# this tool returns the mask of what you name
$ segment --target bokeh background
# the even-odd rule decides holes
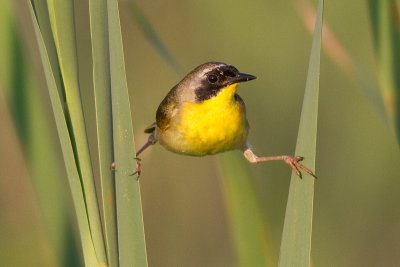
[[[311,43],[311,34],[304,24],[304,14],[299,11],[308,2],[296,1],[153,1],[135,1],[135,7],[150,23],[161,43],[161,49],[144,33],[137,16],[133,15],[130,0],[119,2],[136,145],[140,146],[146,139],[143,129],[155,120],[155,111],[165,94],[189,71],[205,61],[220,61],[235,65],[239,70],[256,75],[257,80],[242,85],[239,93],[246,102],[251,131],[249,140],[259,155],[289,154],[294,153]],[[326,23],[362,73],[361,78],[324,54],[322,56],[316,170],[315,196],[312,255],[313,266],[398,266],[400,262],[400,193],[400,156],[394,131],[376,103],[379,99],[371,99],[368,89],[377,85],[377,70],[366,0],[349,1],[326,1],[324,17]],[[30,18],[25,1],[0,0],[0,148],[0,266],[77,266],[77,247],[72,234],[74,227],[67,214],[71,207],[59,144]],[[156,145],[142,155],[143,170],[141,188],[149,266],[239,266],[238,259],[229,221],[219,156],[196,158],[175,155]],[[254,191],[262,211],[273,261],[277,262],[289,184],[290,168],[280,162],[248,166]],[[75,1],[78,33],[81,85],[84,84],[88,124],[95,119],[90,117],[93,106],[89,99],[92,94],[90,44],[88,9],[86,1]],[[89,127],[89,138],[94,132],[95,127]],[[96,153],[94,140],[91,153]],[[165,59],[168,53],[173,61]],[[241,152],[228,152],[233,155]]]

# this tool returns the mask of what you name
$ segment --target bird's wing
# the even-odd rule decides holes
[[[171,120],[177,113],[178,105],[176,86],[175,87],[171,89],[171,90],[163,100],[159,106],[157,110],[156,117],[156,121],[157,127],[161,130],[165,130],[169,128]]]
[[[245,116],[246,112],[246,107],[244,102],[242,98],[237,94],[235,94],[234,97],[235,101],[240,105]]]

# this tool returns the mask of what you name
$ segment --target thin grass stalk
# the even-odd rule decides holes
[[[61,262],[68,266],[75,265],[79,259],[76,250],[76,242],[72,233],[71,224],[73,220],[68,214],[66,203],[66,197],[69,191],[65,189],[66,174],[61,167],[61,157],[51,127],[55,126],[51,114],[48,114],[48,98],[43,97],[43,93],[47,93],[44,79],[41,85],[37,84],[40,79],[35,71],[42,68],[40,60],[36,62],[39,68],[35,69],[30,63],[29,51],[37,51],[37,43],[31,41],[34,36],[32,21],[27,1],[18,2],[2,1],[2,7],[0,13],[1,26],[7,26],[5,33],[0,30],[1,37],[0,51],[4,53],[4,57],[0,56],[1,66],[6,67],[0,69],[0,84],[7,84],[10,108],[19,115],[14,116],[14,122],[18,127],[18,134],[25,154],[33,184],[45,226],[46,233],[45,242],[50,241],[51,250],[47,253],[49,257],[54,257],[59,260],[55,266],[61,266]],[[69,259],[64,263],[62,259]],[[56,200],[57,205],[53,205]]]
[[[44,41],[52,69],[53,74],[57,87],[60,91],[59,92],[60,97],[62,98],[62,102],[65,102],[63,89],[62,84],[58,58],[51,27],[50,18],[46,1],[40,0],[31,0],[36,16],[41,33]]]
[[[287,267],[292,266],[305,267],[309,267],[311,262],[311,246],[314,190],[314,177],[304,174],[302,180],[293,172],[291,178],[289,193],[284,224],[279,261],[279,267]],[[323,8],[323,0],[319,0],[318,4],[316,21],[312,45],[305,91],[295,154],[305,156],[304,164],[313,170],[315,166],[317,127],[319,84],[320,66],[321,39],[322,35]]]
[[[374,43],[377,56],[378,66],[378,80],[383,100],[385,104],[387,115],[393,126],[397,135],[398,141],[400,144],[400,57],[400,21],[399,23],[400,13],[398,7],[398,1],[391,0],[373,1],[368,1]]]
[[[134,154],[134,143],[130,104],[126,77],[120,21],[117,0],[107,0],[108,16],[110,63],[112,101],[113,126],[115,173],[118,237],[119,263],[121,267],[140,266],[147,266],[146,246],[145,242],[143,218],[140,194],[140,188],[139,181],[130,175],[134,172],[135,165]]]
[[[82,190],[82,186],[78,171],[76,164],[76,161],[68,129],[62,104],[58,94],[59,90],[56,88],[56,84],[48,56],[45,44],[39,28],[38,21],[33,8],[32,3],[28,1],[31,15],[43,65],[49,93],[61,146],[69,183],[76,216],[77,226],[81,243],[82,250],[81,250],[83,259],[85,266],[99,266],[95,250],[93,245],[91,233],[87,217],[85,201]]]
[[[107,0],[89,0],[90,25],[92,44],[93,70],[93,77],[97,133],[98,149],[101,199],[102,219],[108,263],[108,267],[114,267],[118,266],[118,253],[117,234],[115,185],[113,172],[111,169],[111,164],[113,160],[112,112],[110,67],[109,48],[108,22],[107,5]]]
[[[79,174],[82,180],[86,204],[89,223],[94,246],[98,258],[101,263],[106,264],[107,260],[102,229],[99,209],[97,199],[93,173],[87,137],[79,85],[77,60],[73,2],[69,1],[63,1],[47,0],[52,30],[56,46],[65,93],[68,123],[70,124],[70,133],[74,150],[76,154],[75,156]]]

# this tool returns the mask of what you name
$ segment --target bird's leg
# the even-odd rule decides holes
[[[134,158],[136,161],[135,172],[131,174],[132,176],[136,174],[137,174],[137,180],[140,176],[141,172],[141,160],[138,156],[145,150],[150,146],[155,144],[158,141],[155,139],[154,132],[149,135],[148,139],[145,144],[136,151],[136,157]]]
[[[155,139],[154,132],[149,135],[148,139],[144,145],[136,151],[136,158],[146,149],[150,146],[155,144],[158,141]]]
[[[301,178],[302,178],[302,173],[298,170],[300,169],[304,171],[309,174],[315,178],[317,178],[315,174],[309,169],[299,162],[303,160],[303,157],[299,156],[293,156],[285,155],[277,156],[263,157],[259,157],[256,155],[254,153],[250,148],[246,148],[242,151],[244,156],[249,162],[254,163],[256,163],[270,161],[283,161],[290,166],[295,173]]]

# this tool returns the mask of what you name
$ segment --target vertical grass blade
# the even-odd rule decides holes
[[[334,63],[334,65],[350,79],[358,82],[364,94],[371,102],[377,110],[380,115],[387,120],[387,114],[377,82],[372,74],[367,71],[361,63],[357,61],[351,53],[346,49],[344,45],[329,26],[325,19],[323,27],[322,47],[329,60]],[[315,9],[312,4],[312,3],[306,0],[297,0],[295,3],[296,8],[305,27],[310,34],[313,34],[315,18]],[[371,1],[374,3],[379,3],[376,1]]]
[[[302,180],[293,172],[291,179],[288,199],[280,251],[279,263],[279,267],[286,267],[290,266],[303,267],[309,267],[310,263],[313,209],[314,183],[314,178],[305,174]],[[298,135],[296,150],[296,155],[301,155],[305,157],[304,164],[313,170],[315,166],[318,105],[320,65],[320,58],[323,14],[323,0],[319,0],[318,4],[316,21],[311,51],[308,74],[305,91]]]
[[[65,189],[66,176],[60,164],[61,157],[58,147],[54,145],[58,142],[54,137],[51,127],[55,126],[51,114],[47,113],[50,103],[43,96],[43,90],[47,90],[45,86],[38,86],[38,78],[34,75],[27,51],[23,49],[23,40],[30,40],[25,44],[37,52],[37,42],[32,42],[31,37],[35,38],[27,2],[22,2],[15,9],[22,21],[17,25],[15,18],[11,16],[0,16],[0,20],[10,19],[9,31],[3,34],[0,43],[8,44],[2,47],[6,56],[0,59],[2,66],[9,66],[7,75],[0,71],[0,84],[7,84],[9,104],[14,116],[14,122],[17,127],[19,139],[23,146],[23,151],[29,167],[30,174],[46,228],[47,237],[51,242],[52,251],[57,259],[69,259],[65,266],[77,263],[76,243],[71,227],[72,220],[68,215],[66,203],[66,197],[69,191]],[[2,6],[9,14],[13,13],[5,5]],[[2,20],[1,24],[8,24]],[[9,1],[3,1],[6,5]]]
[[[78,170],[82,180],[88,216],[93,242],[99,262],[107,263],[99,210],[96,193],[93,173],[87,137],[79,85],[77,61],[73,1],[65,1],[47,0],[51,24],[59,61],[61,73],[65,91],[68,115],[70,119],[71,130],[70,134],[73,139],[73,143],[76,155]]]
[[[225,201],[228,211],[228,216],[231,230],[239,261],[239,266],[276,266],[276,261],[269,238],[267,229],[260,205],[256,196],[256,191],[252,183],[252,179],[249,173],[248,167],[243,164],[243,158],[241,154],[232,152],[222,154],[218,157],[221,168],[221,178]]]
[[[118,7],[118,2],[115,0],[107,0],[108,15],[109,35],[110,65],[112,100],[114,151],[114,157],[116,165],[115,177],[116,191],[117,215],[119,259],[120,267],[141,266],[147,266],[147,261],[141,200],[139,183],[134,176],[130,176],[133,172],[135,168],[133,131],[129,98],[125,69],[122,39]]]
[[[76,164],[74,152],[72,147],[71,140],[67,125],[63,108],[55,81],[44,41],[40,31],[37,19],[30,1],[28,1],[33,22],[36,36],[44,69],[46,80],[54,114],[64,160],[71,191],[73,203],[75,208],[77,224],[81,242],[83,259],[86,266],[99,266],[93,244],[90,229],[88,222],[86,210],[85,200],[83,195],[81,182]]]
[[[42,0],[32,0],[32,2],[40,30],[45,44],[49,59],[51,65],[54,78],[56,82],[57,87],[60,91],[59,90],[59,95],[63,98],[63,102],[65,102],[64,95],[62,91],[62,84],[58,58],[53,36],[51,28],[50,20],[47,6],[47,2]]]
[[[90,26],[92,43],[93,75],[94,92],[96,117],[99,165],[100,171],[100,181],[102,217],[104,235],[106,246],[106,250],[109,267],[118,267],[117,231],[114,175],[110,167],[113,160],[112,112],[111,99],[111,85],[110,70],[109,47],[107,0],[89,0]]]
[[[0,82],[3,90],[6,92],[5,95],[7,94],[6,89],[10,87],[11,70],[12,69],[8,67],[12,42],[11,39],[12,34],[11,31],[15,23],[11,15],[11,11],[12,9],[10,1],[0,1],[2,7],[0,10],[0,36],[3,36],[0,40]]]
[[[381,93],[386,107],[386,111],[389,118],[393,123],[397,136],[399,144],[400,142],[400,57],[400,16],[398,6],[398,1],[391,0],[373,1],[368,1],[373,36],[378,64],[378,76]]]

